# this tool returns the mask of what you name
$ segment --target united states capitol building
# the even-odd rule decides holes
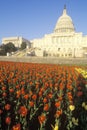
[[[53,33],[49,34],[47,34],[43,37],[39,39],[35,39],[31,40],[30,39],[31,47],[27,48],[28,49],[24,52],[28,55],[28,54],[30,55],[34,54],[36,56],[42,56],[59,57],[87,57],[87,36],[83,36],[82,32],[78,33],[75,30],[75,29],[72,19],[67,13],[66,7],[64,7],[62,15],[60,16],[55,26]],[[31,52],[33,51],[34,53]]]
[[[58,20],[54,29],[54,32],[50,34],[46,35],[42,38],[40,39],[36,39],[32,40],[33,46],[34,47],[46,52],[48,56],[65,57],[83,57],[87,55],[87,36],[83,36],[83,34],[81,33],[76,33],[75,28],[73,22],[71,18],[67,13],[67,11],[65,7],[64,7],[62,15],[60,16]]]

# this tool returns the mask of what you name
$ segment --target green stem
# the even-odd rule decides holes
[[[1,126],[2,128],[1,123],[1,115],[0,117],[0,130],[2,130],[2,129]]]
[[[10,125],[8,125],[8,130],[10,130]]]

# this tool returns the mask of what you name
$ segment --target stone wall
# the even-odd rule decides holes
[[[9,57],[11,56],[7,57],[2,56],[1,58],[0,56],[0,61],[6,61],[21,62],[25,62],[34,63],[38,63],[53,64],[61,64],[59,65],[64,64],[69,64],[69,65],[71,64],[76,65],[74,64],[81,65],[82,64],[83,65],[87,64],[87,58],[62,58],[48,57],[20,57],[22,58],[18,57]]]

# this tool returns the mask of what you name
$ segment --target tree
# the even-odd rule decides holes
[[[17,49],[14,45],[14,44],[10,42],[11,43],[3,44],[0,46],[0,55],[6,55],[8,51],[10,54],[11,52],[15,52]]]
[[[2,56],[6,55],[6,54],[5,50],[4,50],[0,48],[0,56]]]
[[[11,53],[9,52],[13,52],[17,50],[17,49],[14,45],[13,43],[9,42],[9,43],[5,45],[5,51]]]
[[[25,43],[27,42],[22,42],[20,50],[21,48],[21,50],[25,49],[27,44]]]

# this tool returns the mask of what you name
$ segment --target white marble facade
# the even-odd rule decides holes
[[[2,40],[2,44],[6,44],[10,42],[14,44],[16,48],[17,47],[20,48],[23,41],[24,42],[28,45],[27,46],[31,47],[29,46],[31,46],[29,41],[26,39],[22,37],[6,37],[8,38],[3,38]]]
[[[32,44],[32,47],[35,48],[36,48],[42,51],[43,51],[44,55],[42,56],[47,56],[64,57],[86,57],[87,55],[87,36],[83,36],[83,34],[81,33],[77,33],[75,30],[75,28],[72,20],[70,16],[68,16],[67,12],[66,7],[64,7],[62,15],[60,16],[58,20],[54,29],[54,32],[50,34],[46,34],[43,38],[39,39],[35,39],[31,40]],[[37,54],[36,52],[36,55],[39,56],[40,52],[39,50]]]

